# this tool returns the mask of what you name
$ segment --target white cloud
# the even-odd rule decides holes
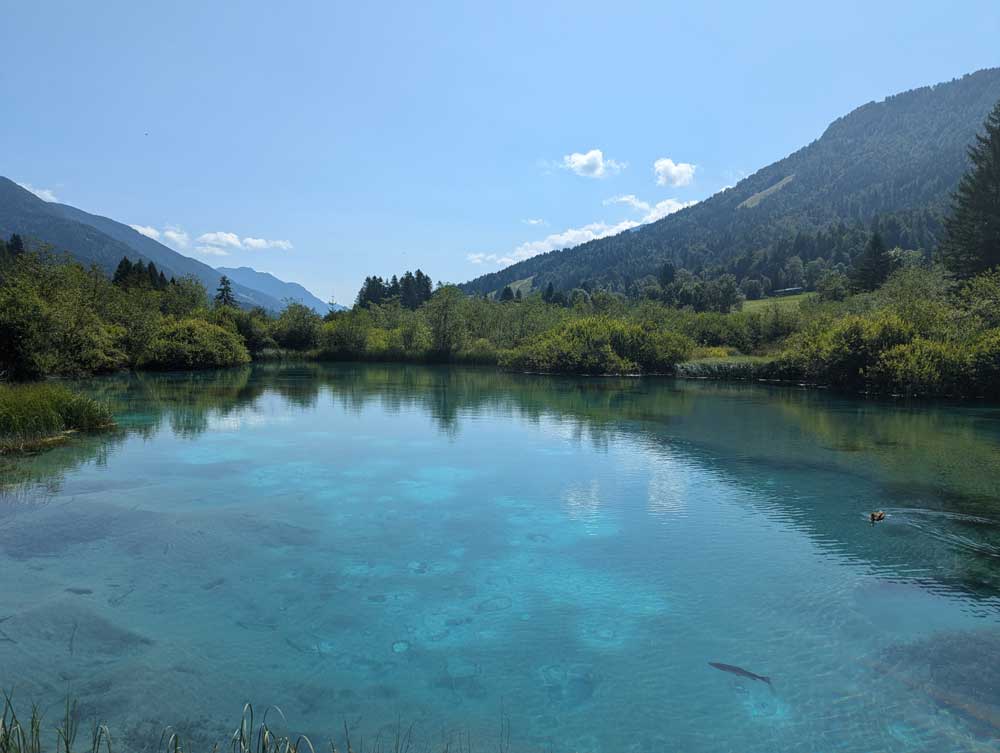
[[[656,176],[657,185],[683,186],[688,185],[693,181],[696,165],[689,163],[674,163],[670,158],[661,158],[654,161],[653,170]]]
[[[130,224],[129,226],[138,233],[154,240],[159,240],[161,236],[160,231],[153,227],[134,224]]]
[[[467,253],[467,261],[476,264],[490,262],[505,266],[554,250],[572,247],[593,240],[614,235],[637,226],[641,223],[629,220],[612,225],[601,222],[591,223],[579,228],[571,228],[559,233],[553,233],[540,240],[524,242],[507,255],[480,253]]]
[[[47,202],[56,202],[57,198],[54,192],[50,189],[36,188],[27,183],[22,183],[18,182],[17,184],[26,190],[30,192],[40,199]]]
[[[228,256],[230,253],[223,248],[217,246],[205,245],[199,245],[194,250],[195,253],[203,255],[220,256]]]
[[[688,207],[698,203],[696,200],[686,201],[681,201],[669,198],[659,202],[652,206],[642,220],[643,224],[653,222]]]
[[[621,204],[629,205],[634,210],[643,212],[642,224],[653,222],[696,203],[696,201],[681,201],[671,198],[665,199],[653,205],[640,199],[633,194],[616,196],[603,201],[604,205]]]
[[[190,238],[188,234],[179,227],[175,226],[167,226],[163,232],[163,236],[166,243],[178,249],[186,249],[190,243]]]
[[[248,237],[241,238],[237,233],[218,231],[203,234],[198,237],[197,241],[205,246],[220,248],[260,250],[271,249],[290,250],[294,247],[289,240],[271,240],[262,238]]]
[[[290,250],[294,247],[291,242],[287,240],[268,240],[259,238],[245,237],[241,241],[246,248],[257,250],[261,250],[270,248],[274,248],[282,250]]]
[[[626,195],[620,195],[606,199],[603,203],[606,206],[616,204],[625,204],[634,209],[647,212],[651,209],[650,204],[637,198],[633,193]]]
[[[644,201],[632,194],[612,197],[604,201],[604,205],[624,204],[644,214],[640,221],[626,220],[613,224],[602,222],[594,222],[579,228],[571,228],[559,233],[553,233],[539,240],[522,243],[508,254],[499,254],[478,252],[466,254],[467,261],[474,264],[494,263],[500,266],[507,266],[543,253],[559,249],[574,247],[587,242],[614,235],[660,219],[697,203],[696,201],[681,201],[671,198],[665,199],[655,204]]]
[[[585,153],[576,152],[564,156],[561,164],[562,168],[570,170],[580,176],[595,178],[602,178],[619,172],[624,169],[627,165],[611,159],[605,159],[603,153],[600,149],[592,149]]]
[[[542,219],[534,219],[530,218],[522,220],[523,224],[534,225],[542,225],[545,221]]]
[[[197,240],[199,243],[222,247],[242,248],[242,243],[239,236],[235,233],[218,231],[216,232],[205,233],[199,236]]]

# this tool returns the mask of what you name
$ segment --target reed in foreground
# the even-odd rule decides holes
[[[29,716],[23,721],[17,716],[11,695],[4,692],[0,717],[0,753],[115,753],[119,750],[107,725],[94,721],[89,736],[78,742],[80,717],[76,702],[66,701],[65,710],[51,736],[55,744],[53,749],[44,744],[42,715],[37,705],[32,705]],[[226,742],[232,753],[318,753],[313,743],[306,735],[293,735],[280,731],[268,721],[279,718],[282,725],[286,722],[282,711],[276,706],[269,707],[258,720],[252,705],[248,703],[244,706],[237,727]],[[370,740],[353,740],[346,722],[343,728],[342,748],[331,738],[321,749],[334,753],[472,753],[476,750],[468,736],[461,735],[433,746],[418,746],[414,739],[413,727],[397,722]],[[222,749],[217,742],[210,750],[195,750],[171,727],[163,731],[156,749],[162,753],[218,753]],[[498,753],[511,753],[510,720],[501,709],[498,738],[488,750]]]
[[[76,393],[63,385],[48,383],[19,385],[0,385],[0,452],[20,451],[36,448],[70,431],[92,431],[111,427],[115,424],[108,407],[88,397]]]

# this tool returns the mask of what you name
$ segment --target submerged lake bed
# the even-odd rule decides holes
[[[384,726],[411,722],[420,741],[435,744],[467,735],[489,750],[506,719],[517,751],[972,751],[993,749],[1000,733],[1000,407],[862,401],[802,390],[672,380],[532,377],[483,370],[396,366],[265,365],[198,374],[130,375],[88,380],[81,388],[112,405],[121,430],[109,436],[87,436],[38,456],[3,459],[0,505],[0,685],[56,715],[67,694],[78,699],[83,717],[105,719],[128,749],[154,748],[167,724],[195,740],[224,743],[245,701],[281,707],[291,730],[342,745],[342,723],[372,739]],[[872,510],[886,510],[885,522],[869,525]]]

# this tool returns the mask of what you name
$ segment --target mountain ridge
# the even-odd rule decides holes
[[[469,294],[491,293],[514,281],[532,278],[535,290],[550,284],[563,291],[586,284],[626,292],[635,281],[652,276],[666,261],[695,272],[712,270],[746,276],[767,267],[767,255],[787,258],[802,233],[818,238],[837,226],[866,227],[878,218],[890,217],[900,226],[893,241],[913,248],[935,246],[941,218],[967,165],[965,153],[993,105],[1000,99],[1000,67],[978,71],[953,80],[906,91],[858,107],[831,122],[817,139],[697,204],[631,231],[543,254],[468,281],[461,286]],[[842,262],[858,250],[856,237],[836,253]],[[811,241],[814,247],[823,247],[822,239]]]
[[[232,281],[265,293],[280,301],[291,300],[307,306],[320,315],[324,315],[332,309],[339,310],[344,308],[336,304],[331,304],[323,301],[298,283],[284,281],[270,273],[260,271],[248,266],[239,267],[216,267],[217,271],[229,277]]]
[[[93,214],[66,204],[45,201],[8,178],[0,176],[0,235],[6,237],[13,233],[50,245],[58,252],[66,252],[83,263],[96,264],[110,277],[123,257],[127,256],[134,261],[152,262],[168,276],[180,277],[193,274],[210,294],[217,288],[221,274],[209,265],[185,255],[136,231],[130,226],[104,216]],[[241,305],[258,306],[277,312],[284,308],[283,299],[234,279],[234,293]],[[295,285],[314,298],[305,288],[295,283],[286,283],[270,276],[284,285]]]

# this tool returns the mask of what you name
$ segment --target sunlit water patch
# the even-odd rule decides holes
[[[876,404],[795,391],[654,380],[557,379],[507,376],[484,371],[381,367],[267,366],[207,374],[122,377],[91,381],[84,388],[112,402],[122,430],[0,465],[0,685],[54,713],[67,694],[80,699],[83,716],[107,720],[131,749],[155,746],[167,723],[200,740],[223,740],[245,701],[279,705],[295,730],[342,744],[342,724],[369,735],[402,718],[428,743],[468,734],[491,750],[502,718],[508,718],[517,751],[988,751],[1000,741],[1000,413],[988,408]],[[868,511],[886,510],[886,522],[870,526]]]

